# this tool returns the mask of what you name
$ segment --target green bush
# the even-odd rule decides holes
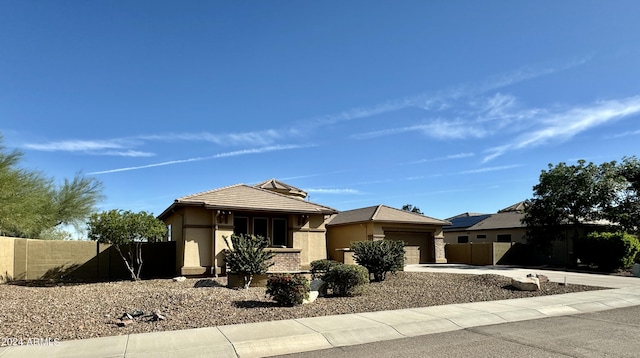
[[[302,275],[294,274],[277,274],[269,276],[266,286],[267,288],[266,293],[272,297],[275,301],[284,306],[292,306],[302,304],[304,300],[309,298],[310,288],[308,279]]]
[[[367,268],[369,272],[374,275],[374,281],[379,282],[385,280],[387,272],[395,272],[404,268],[404,241],[378,240],[375,241],[361,241],[352,243],[351,248],[354,252],[354,258],[357,263]]]
[[[311,262],[311,271],[313,279],[320,279],[324,281],[324,277],[329,270],[333,267],[341,264],[340,262],[332,260],[326,259],[316,260]]]
[[[226,265],[230,273],[242,275],[244,279],[244,289],[248,288],[252,280],[254,275],[265,274],[274,263],[270,261],[276,253],[266,250],[268,243],[266,239],[260,236],[237,234],[231,235],[231,244],[230,246],[227,236],[222,236],[228,248],[225,252],[225,259]]]
[[[358,265],[342,264],[331,267],[324,277],[324,279],[332,290],[332,293],[337,296],[354,296],[364,294],[369,283],[369,272],[365,267]]]
[[[596,265],[600,270],[607,271],[611,271],[621,268],[627,268],[633,265],[636,256],[640,251],[640,241],[635,237],[627,233],[621,232],[593,232],[588,234],[578,251],[579,257],[583,263]]]

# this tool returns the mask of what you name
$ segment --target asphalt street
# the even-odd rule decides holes
[[[350,346],[278,356],[290,358],[318,358],[322,357],[341,358],[402,357],[473,357],[477,358],[490,357],[638,357],[640,353],[640,306],[629,307],[584,314],[571,315],[477,327],[449,332]]]

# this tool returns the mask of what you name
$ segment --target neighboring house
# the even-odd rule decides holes
[[[453,225],[443,227],[445,244],[481,243],[504,242],[527,244],[526,227],[522,222],[524,215],[524,202],[520,202],[501,210],[494,214],[477,214],[465,213],[448,219]],[[550,253],[539,252],[533,248],[529,250],[534,256],[533,260],[538,263],[545,263],[563,265],[573,265],[577,262],[574,250],[574,237],[583,238],[589,231],[605,229],[612,224],[602,220],[597,222],[583,222],[577,230],[568,222],[560,232],[564,239],[553,241]]]
[[[524,202],[520,202],[501,210],[494,214],[482,214],[464,213],[448,219],[452,224],[443,228],[445,240],[447,244],[462,243],[510,242],[526,243],[526,227],[521,221],[524,215]]]
[[[429,262],[436,263],[446,262],[444,251],[444,237],[442,233],[442,227],[451,223],[446,221],[382,205],[344,211],[336,215],[326,224],[327,230],[327,250],[330,258],[339,261],[344,261],[344,253],[353,241],[379,240],[384,239],[404,241],[409,248],[408,252],[407,263],[425,263]]]
[[[225,274],[224,251],[227,247],[223,238],[238,233],[259,235],[268,238],[271,249],[276,252],[275,263],[270,272],[295,271],[309,268],[311,261],[335,257],[336,248],[348,248],[352,241],[387,239],[402,240],[408,245],[415,262],[445,262],[442,226],[449,222],[381,205],[338,213],[335,209],[305,200],[307,194],[302,190],[276,180],[272,179],[253,186],[238,184],[178,198],[158,217],[169,226],[171,240],[176,242],[176,272],[181,275],[214,275]]]
[[[227,247],[224,238],[236,233],[260,235],[267,238],[276,253],[292,257],[297,260],[297,270],[302,266],[308,266],[311,261],[326,258],[326,236],[325,221],[338,211],[333,208],[305,201],[306,192],[273,179],[253,186],[238,184],[178,198],[158,217],[169,226],[171,240],[176,241],[176,271],[182,275],[213,275],[224,274],[224,251]],[[288,267],[285,262],[283,267],[276,267],[275,271],[295,270],[296,267]]]

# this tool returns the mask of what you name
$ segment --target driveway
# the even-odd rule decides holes
[[[640,287],[640,278],[636,277],[628,277],[612,275],[573,272],[511,266],[477,266],[461,264],[418,264],[416,265],[407,265],[404,270],[410,272],[422,272],[472,274],[496,274],[514,278],[517,277],[524,277],[528,274],[541,274],[547,276],[550,280],[554,282],[611,288]]]

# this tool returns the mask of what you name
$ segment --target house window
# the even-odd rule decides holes
[[[248,228],[248,218],[244,217],[234,217],[234,234],[243,234],[245,235],[249,233]]]
[[[457,238],[457,242],[460,243],[468,243],[469,241],[469,237],[467,236],[458,236]]]
[[[511,242],[511,234],[498,234],[497,237],[497,242]]]
[[[484,234],[478,234],[477,236],[476,234],[476,239],[477,239],[481,240],[486,239],[486,235]]]
[[[172,241],[172,226],[173,225],[169,224],[167,226],[167,241]]]
[[[272,245],[277,246],[286,246],[287,242],[287,224],[286,219],[280,218],[274,218],[272,221]]]
[[[250,234],[256,236],[260,236],[268,240],[270,245],[277,246],[287,246],[288,238],[288,230],[286,218],[249,217],[240,217],[236,216],[234,219],[234,234]]]
[[[253,235],[258,236],[260,236],[266,239],[270,238],[269,237],[268,232],[268,219],[266,218],[253,218]]]

